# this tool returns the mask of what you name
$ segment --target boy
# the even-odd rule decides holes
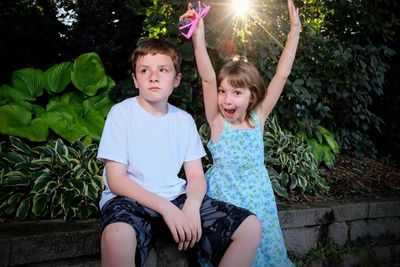
[[[176,48],[164,40],[150,40],[142,42],[132,54],[132,67],[134,84],[139,90],[139,96],[130,98],[114,106],[108,115],[99,147],[98,158],[106,161],[104,177],[105,187],[100,203],[102,227],[101,250],[103,266],[143,266],[156,236],[161,233],[160,224],[168,227],[179,249],[195,248],[196,254],[220,266],[250,266],[260,240],[261,226],[257,218],[248,211],[223,202],[212,199],[205,196],[206,186],[201,160],[205,153],[193,119],[188,113],[171,105],[167,101],[174,88],[178,86],[181,80],[180,67],[181,57]],[[176,176],[183,165],[186,176],[186,181]]]

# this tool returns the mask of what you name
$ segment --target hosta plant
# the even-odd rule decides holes
[[[73,62],[65,62],[55,65],[44,71],[33,68],[25,68],[14,71],[11,78],[11,85],[4,84],[0,86],[0,135],[11,135],[39,142],[48,140],[50,133],[71,143],[77,140],[82,140],[86,144],[100,140],[104,119],[113,103],[108,96],[108,92],[116,83],[107,75],[100,59],[96,53],[88,53],[80,56]]]
[[[271,181],[275,192],[282,197],[288,197],[288,191],[298,188],[301,193],[307,192],[312,193],[319,193],[329,189],[328,185],[318,171],[318,164],[311,150],[311,148],[303,139],[282,130],[279,125],[276,117],[270,117],[265,126],[264,138],[265,150],[265,162],[268,168]]]
[[[19,220],[30,219],[61,218],[65,220],[78,219],[84,219],[94,216],[98,216],[98,201],[103,187],[101,178],[102,164],[96,161],[97,147],[94,143],[85,147],[79,140],[70,146],[65,145],[62,140],[58,139],[41,146],[31,147],[17,138],[10,136],[10,142],[1,142],[0,149],[1,172],[0,177],[0,217],[14,218]]]

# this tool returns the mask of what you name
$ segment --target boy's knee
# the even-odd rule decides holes
[[[134,230],[129,224],[120,222],[118,223],[113,223],[106,226],[102,233],[102,239],[101,237],[102,246],[116,246],[121,245],[132,244],[136,245],[136,234]]]

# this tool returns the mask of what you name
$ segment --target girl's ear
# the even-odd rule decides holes
[[[178,87],[179,86],[181,81],[182,75],[181,73],[178,73],[175,78],[174,83],[174,88]]]

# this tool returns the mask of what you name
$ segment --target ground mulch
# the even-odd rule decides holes
[[[400,196],[400,169],[385,165],[372,158],[362,156],[358,156],[349,152],[344,152],[338,156],[334,166],[331,168],[321,168],[321,173],[330,185],[330,191],[323,194],[317,195],[306,195],[298,193],[291,194],[290,202],[309,202],[329,200],[356,199],[391,197]]]

